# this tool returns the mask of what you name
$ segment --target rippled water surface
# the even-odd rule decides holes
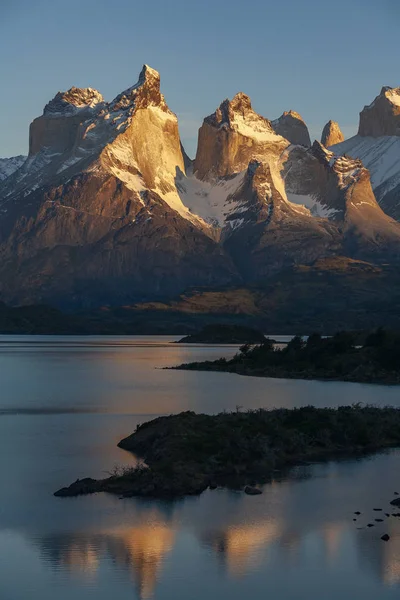
[[[1,479],[0,512],[0,600],[108,600],[113,595],[120,600],[139,598],[201,600],[205,599],[234,600],[250,595],[254,598],[352,600],[359,597],[368,600],[399,598],[400,588],[400,519],[391,517],[369,529],[365,525],[381,515],[372,511],[375,506],[387,509],[395,491],[400,492],[400,454],[397,450],[360,460],[311,465],[293,470],[290,476],[265,486],[263,495],[255,497],[221,490],[209,491],[200,496],[173,503],[118,498],[102,495],[61,500],[52,496],[53,491],[81,476],[103,476],[117,464],[129,464],[133,457],[115,446],[120,439],[133,431],[137,423],[156,416],[188,409],[212,413],[227,409],[306,405],[329,406],[359,402],[400,405],[400,388],[351,384],[247,378],[229,374],[161,370],[162,366],[235,354],[236,347],[183,346],[170,343],[176,338],[152,337],[58,337],[0,336],[0,465]],[[383,533],[389,533],[392,539],[386,544],[379,539]],[[352,522],[356,509],[363,513],[357,522]]]

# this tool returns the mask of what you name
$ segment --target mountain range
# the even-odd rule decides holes
[[[186,154],[180,139],[178,121],[161,92],[159,73],[145,64],[136,83],[108,103],[94,88],[74,88],[56,94],[30,126],[28,156],[0,160],[0,298],[11,305],[46,303],[68,309],[96,309],[103,306],[160,307],[177,306],[183,298],[228,290],[271,289],[271,282],[287,281],[289,273],[297,273],[306,268],[317,277],[327,271],[351,272],[355,285],[360,272],[382,273],[382,269],[396,269],[400,259],[400,89],[384,87],[375,100],[361,111],[358,135],[346,141],[337,122],[328,122],[320,140],[312,144],[307,126],[300,115],[291,109],[273,122],[253,111],[250,98],[244,92],[222,102],[200,127],[196,155],[193,161]],[[225,311],[246,313],[246,306]]]

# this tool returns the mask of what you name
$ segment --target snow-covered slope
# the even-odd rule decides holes
[[[7,158],[0,158],[0,182],[4,180],[17,170],[26,160],[26,156],[18,155],[18,156]]]

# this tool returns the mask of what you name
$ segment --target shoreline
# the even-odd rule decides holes
[[[302,381],[334,382],[351,383],[378,385],[382,385],[390,387],[395,387],[400,385],[400,375],[397,376],[397,379],[377,378],[367,378],[363,379],[359,378],[325,376],[312,374],[306,375],[302,373],[287,372],[280,374],[273,372],[244,371],[233,368],[220,368],[214,363],[217,361],[205,361],[198,363],[186,363],[176,366],[162,368],[166,370],[179,370],[203,372],[211,372],[228,373],[239,376],[276,379],[288,379]]]
[[[148,421],[137,427],[136,431],[119,442],[118,446],[140,457],[144,462],[134,467],[118,470],[108,478],[97,480],[90,478],[79,479],[53,493],[59,497],[69,497],[100,492],[106,492],[123,497],[143,497],[161,499],[173,499],[200,494],[208,488],[221,487],[245,491],[248,486],[260,493],[258,486],[271,480],[277,471],[284,472],[295,466],[341,458],[350,459],[400,447],[400,408],[361,407],[357,405],[336,408],[316,408],[311,406],[294,409],[259,410],[212,415],[198,414],[189,411]]]

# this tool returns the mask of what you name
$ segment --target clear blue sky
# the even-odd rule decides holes
[[[400,86],[398,42],[400,31],[400,15],[399,0],[251,0],[199,1],[185,0],[67,0],[0,0],[0,157],[27,152],[29,122],[42,113],[43,105],[59,91],[73,86],[98,88],[108,100],[135,82],[143,63],[147,63],[161,72],[163,92],[171,109],[178,114],[183,141],[190,154],[194,153],[198,127],[203,117],[214,111],[221,101],[239,91],[249,94],[257,111],[272,120],[289,108],[300,112],[309,126],[312,137],[318,137],[323,124],[331,118],[339,122],[347,136],[357,129],[359,111],[378,94],[382,85]]]

